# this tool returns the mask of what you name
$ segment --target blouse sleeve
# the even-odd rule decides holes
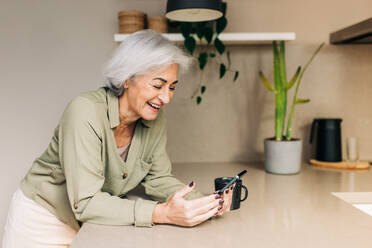
[[[152,164],[151,168],[149,172],[142,183],[145,189],[146,194],[150,195],[153,199],[160,202],[165,202],[178,190],[186,185],[180,181],[171,174],[171,163],[166,151],[166,131],[165,118],[164,120],[164,124],[160,133],[160,137],[152,155]],[[185,197],[188,200],[199,198],[204,196],[203,194],[195,190],[194,190]]]
[[[152,212],[157,202],[140,199],[136,200],[123,199],[117,196],[112,195],[101,190],[105,180],[104,171],[104,165],[101,158],[102,146],[102,137],[99,128],[94,104],[87,99],[78,97],[67,106],[60,123],[59,136],[59,149],[61,165],[65,175],[69,202],[76,219],[82,222],[89,222],[98,224],[121,225],[152,226]]]

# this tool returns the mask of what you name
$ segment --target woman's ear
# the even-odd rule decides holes
[[[130,78],[125,81],[124,81],[123,85],[124,89],[128,89],[130,84],[134,82],[134,80],[135,76],[131,76]]]
[[[128,80],[126,80],[123,85],[124,87],[124,89],[128,89]]]

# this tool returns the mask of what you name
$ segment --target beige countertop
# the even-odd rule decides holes
[[[194,179],[197,189],[204,193],[213,192],[214,188],[213,180],[217,177],[224,176],[231,176],[246,168],[248,172],[243,178],[243,184],[247,186],[249,193],[248,199],[241,203],[241,209],[230,212],[221,217],[216,217],[198,226],[191,228],[187,228],[168,225],[157,225],[151,228],[138,228],[131,226],[108,226],[88,224],[84,224],[72,244],[71,248],[88,247],[92,248],[97,247],[113,248],[118,247],[175,247],[179,248],[188,247],[192,248],[205,247],[272,247],[278,248],[299,247],[304,248],[308,247],[327,248],[331,247],[344,248],[356,247],[360,248],[372,246],[372,217],[360,211],[348,203],[332,195],[331,192],[372,192],[372,174],[371,170],[363,171],[354,171],[317,168],[304,164],[302,172],[296,175],[287,176],[268,174],[263,169],[263,165],[259,163],[204,163],[200,164],[174,164],[173,174],[186,183]]]

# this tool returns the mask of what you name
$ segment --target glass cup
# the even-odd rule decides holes
[[[346,141],[347,157],[347,161],[352,162],[357,162],[359,159],[359,154],[358,139],[355,137],[347,137]]]

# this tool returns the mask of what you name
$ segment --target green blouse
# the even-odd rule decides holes
[[[21,188],[25,195],[47,209],[63,222],[79,231],[78,221],[100,224],[119,225],[152,226],[152,213],[156,203],[165,201],[171,197],[173,193],[185,185],[171,175],[171,163],[166,152],[166,122],[164,114],[161,110],[156,120],[148,121],[141,119],[137,121],[134,133],[126,162],[119,156],[114,135],[114,128],[119,125],[119,107],[118,98],[109,90],[103,87],[97,90],[83,93],[71,101],[66,108],[58,125],[55,129],[51,142],[44,153],[34,161],[31,168],[21,183]],[[146,193],[155,201],[141,199],[135,200],[125,199],[125,195],[139,184],[143,184]],[[200,192],[194,191],[188,195],[188,200],[203,196]]]

